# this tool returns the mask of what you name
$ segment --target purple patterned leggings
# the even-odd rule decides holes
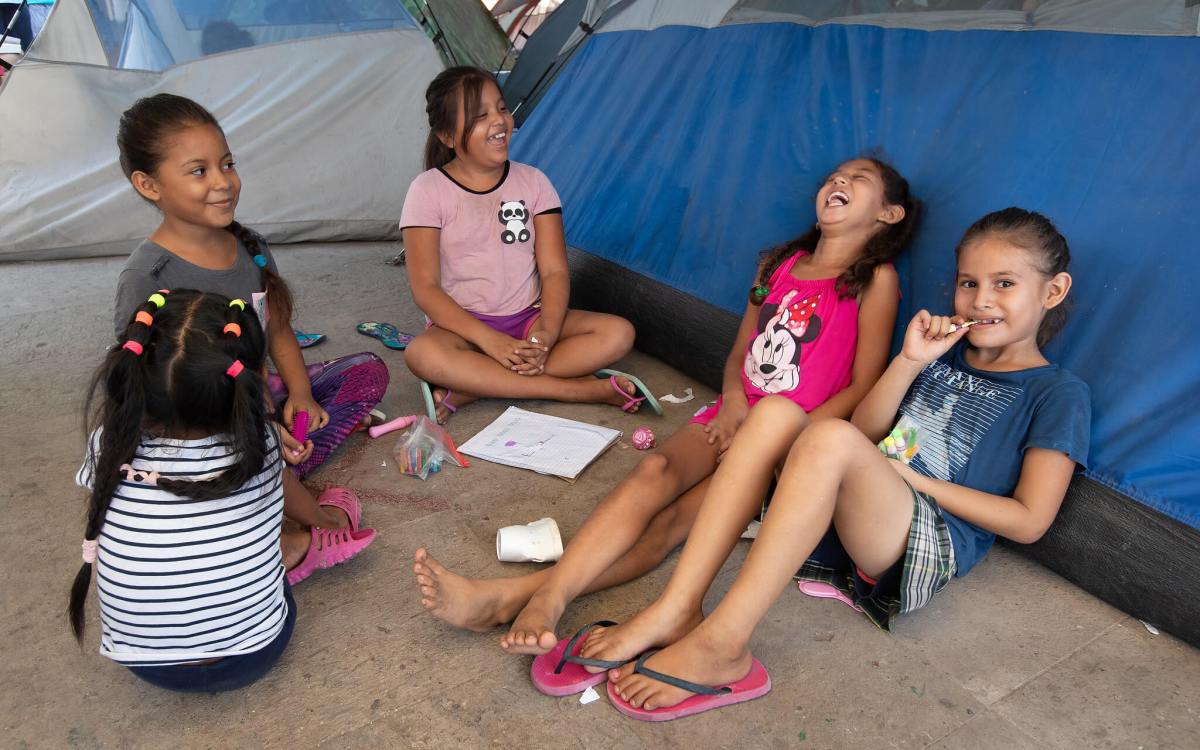
[[[330,419],[326,427],[308,434],[314,445],[313,454],[303,463],[294,468],[301,480],[323,463],[345,440],[350,433],[382,399],[389,381],[389,373],[385,364],[376,354],[363,352],[307,366],[313,397],[329,414]],[[277,373],[269,373],[267,382],[276,410],[281,412],[287,397],[287,389]]]

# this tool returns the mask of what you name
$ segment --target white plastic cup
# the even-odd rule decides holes
[[[496,540],[497,559],[504,562],[549,562],[559,560],[563,553],[562,539],[557,525],[554,519],[547,517],[525,525],[515,525],[498,529]]]

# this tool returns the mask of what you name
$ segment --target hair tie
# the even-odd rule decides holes
[[[122,349],[128,350],[134,353],[135,356],[140,356],[144,350],[142,344],[134,340],[128,340],[122,345]]]
[[[236,379],[239,374],[244,370],[244,364],[239,360],[235,359],[225,372],[229,377]]]
[[[230,301],[229,307],[238,307],[241,311],[245,311],[245,301],[239,298],[235,298]]]
[[[162,292],[157,292],[150,295],[147,301],[155,304],[158,309],[160,309],[165,305],[166,299]]]
[[[225,334],[232,333],[236,337],[240,338],[242,330],[239,324],[231,322],[225,325],[222,332]]]
[[[769,293],[769,289],[764,286],[755,286],[752,290],[753,295],[761,299],[767,297]]]
[[[144,310],[139,310],[135,316],[135,321],[143,324],[149,327],[152,325],[154,318],[150,313]]]
[[[253,262],[259,267],[264,269],[268,266],[268,261],[264,254],[256,254],[253,258]]]
[[[82,561],[86,564],[94,564],[97,556],[98,540],[88,540],[86,539],[82,541],[81,550]]]

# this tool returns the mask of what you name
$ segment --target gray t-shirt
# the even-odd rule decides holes
[[[119,277],[115,302],[114,327],[117,339],[122,337],[134,312],[152,294],[161,289],[191,289],[218,294],[251,302],[253,294],[264,292],[262,272],[254,263],[244,244],[239,240],[235,264],[230,269],[218,270],[205,269],[189,262],[150,240],[145,240],[129,257]],[[261,244],[270,269],[279,273],[272,255],[265,242]]]

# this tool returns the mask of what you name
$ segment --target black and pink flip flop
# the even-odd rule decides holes
[[[585,665],[606,670],[622,666],[627,662],[609,661],[582,657],[578,654],[595,626],[611,627],[618,623],[611,621],[596,621],[583,626],[569,639],[563,638],[551,651],[534,658],[531,667],[531,679],[536,689],[546,695],[558,697],[579,693],[606,680],[608,671],[593,673],[586,670]]]
[[[637,661],[634,668],[635,672],[695,694],[674,706],[652,709],[636,708],[627,702],[617,693],[613,683],[609,681],[607,691],[610,702],[615,709],[632,718],[644,721],[667,721],[694,715],[718,708],[752,700],[768,693],[771,689],[770,677],[759,660],[754,658],[749,673],[738,681],[720,687],[712,687],[695,683],[658,672],[645,666],[644,661],[650,654],[643,654]]]

